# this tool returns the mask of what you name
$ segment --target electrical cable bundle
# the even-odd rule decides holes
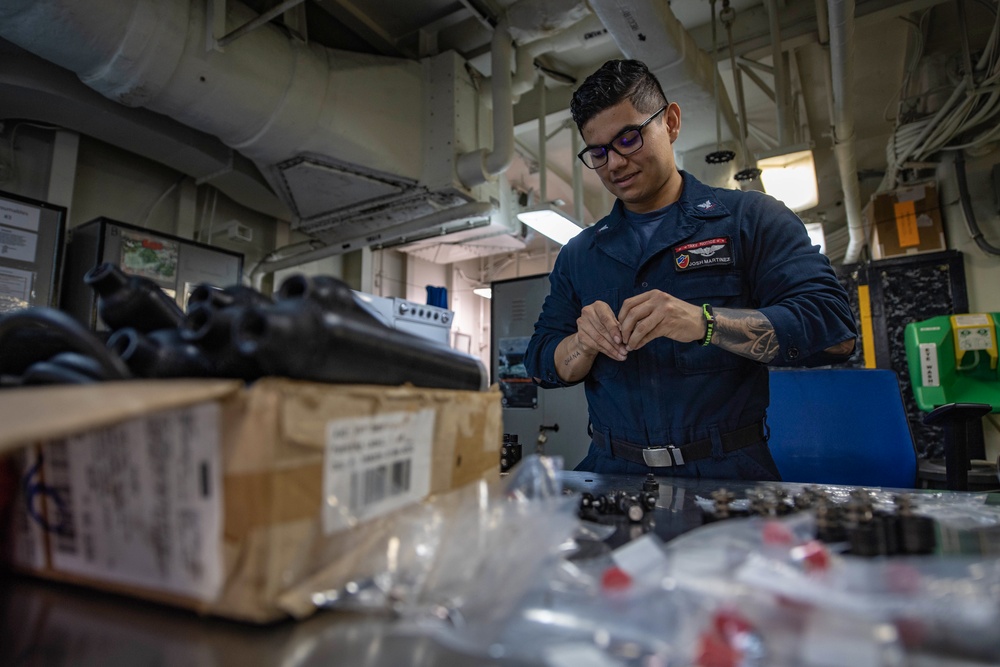
[[[943,150],[957,150],[978,148],[1000,139],[1000,29],[1000,14],[993,6],[994,16],[993,27],[987,43],[974,65],[969,54],[968,37],[963,29],[965,63],[962,67],[961,78],[953,87],[947,100],[930,116],[907,122],[903,119],[908,115],[901,111],[896,120],[896,126],[887,145],[886,154],[888,167],[886,177],[878,191],[892,190],[896,185],[899,173],[909,161],[922,161]],[[908,86],[920,54],[908,65],[903,87]],[[925,97],[931,93],[925,93],[920,97]]]

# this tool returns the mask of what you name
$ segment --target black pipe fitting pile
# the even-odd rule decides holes
[[[111,332],[106,342],[67,314],[51,308],[30,308],[0,316],[0,387],[58,383],[85,383],[133,378],[236,378],[249,382],[267,375],[320,382],[393,385],[409,383],[421,387],[472,390],[485,389],[485,371],[478,359],[441,344],[389,327],[358,305],[349,286],[334,277],[293,275],[282,284],[275,300],[242,284],[220,289],[206,284],[197,286],[189,297],[186,313],[150,279],[125,274],[116,266],[106,262],[89,271],[83,280],[98,294],[98,315]]]

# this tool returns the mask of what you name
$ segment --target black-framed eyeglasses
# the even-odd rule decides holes
[[[586,147],[578,155],[579,159],[590,169],[596,169],[604,165],[608,161],[609,149],[624,157],[638,151],[643,146],[642,129],[666,109],[668,105],[664,105],[638,126],[627,130],[618,135],[608,144]]]

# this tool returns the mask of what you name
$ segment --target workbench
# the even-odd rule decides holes
[[[60,584],[7,573],[0,575],[0,665],[23,666],[100,665],[104,667],[215,667],[257,665],[292,665],[299,667],[326,665],[500,665],[567,664],[521,656],[493,657],[469,654],[442,643],[413,625],[385,617],[325,610],[303,620],[282,622],[260,627],[214,618],[203,618],[186,611],[65,584]],[[702,525],[706,498],[723,486],[738,495],[753,487],[753,483],[710,480],[689,480],[660,477],[658,501],[646,524],[625,522],[603,542],[609,550],[649,531],[666,543]],[[567,491],[597,495],[616,490],[641,490],[642,476],[616,476],[562,471],[559,477]],[[939,656],[907,655],[908,665],[971,665],[988,663],[955,659],[949,662]],[[802,489],[801,485],[783,484],[788,490]]]

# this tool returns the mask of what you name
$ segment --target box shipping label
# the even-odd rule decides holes
[[[220,411],[217,403],[206,403],[155,414],[61,440],[50,441],[41,447],[41,476],[25,479],[30,516],[48,534],[52,566],[62,572],[212,601],[222,585],[222,511],[220,441]]]
[[[322,509],[325,534],[330,534],[347,529],[362,521],[380,516],[423,499],[430,491],[433,440],[435,413],[432,408],[415,412],[396,412],[363,417],[332,420],[327,425],[323,486],[324,494]]]

